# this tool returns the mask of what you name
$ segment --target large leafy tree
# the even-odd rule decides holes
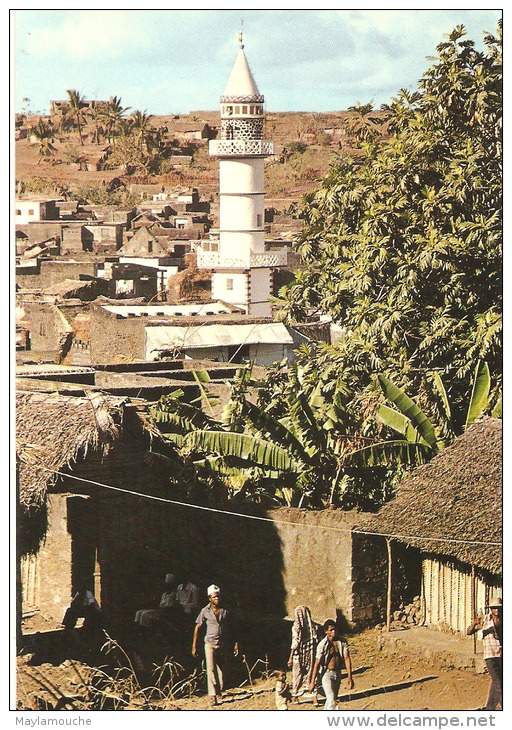
[[[438,56],[420,80],[417,92],[401,91],[387,108],[387,139],[366,138],[357,161],[340,155],[317,191],[305,196],[302,214],[306,223],[297,245],[306,269],[281,292],[281,305],[289,321],[304,321],[313,314],[328,314],[344,328],[337,348],[306,353],[303,361],[334,361],[357,391],[368,386],[374,373],[384,372],[417,391],[423,386],[427,370],[442,373],[447,387],[457,403],[457,392],[462,397],[476,360],[486,360],[494,379],[501,378],[501,314],[502,162],[501,154],[502,84],[501,30],[485,37],[485,51],[478,52],[460,25],[437,48]]]

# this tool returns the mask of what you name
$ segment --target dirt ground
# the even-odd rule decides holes
[[[437,710],[452,711],[480,709],[485,704],[489,683],[488,675],[474,668],[458,669],[445,666],[435,651],[429,659],[419,652],[411,653],[392,646],[383,648],[376,630],[368,630],[351,637],[349,641],[353,667],[354,689],[348,692],[343,681],[339,702],[340,709],[354,711],[360,710],[405,711]],[[45,698],[52,701],[47,709],[55,708],[54,698],[59,692],[68,697],[83,697],[83,689],[77,671],[85,678],[88,670],[85,665],[67,660],[58,664],[43,663],[33,667],[26,658],[18,657],[17,693],[18,709],[44,709]],[[226,689],[221,705],[210,709],[208,698],[204,693],[205,677],[201,678],[192,696],[178,699],[163,695],[158,696],[156,710],[203,710],[222,711],[245,710],[275,710],[273,689],[276,681],[270,675],[274,667],[269,665],[259,678],[250,680],[247,672],[245,680],[239,681],[237,686]],[[312,697],[306,695],[297,703],[290,704],[289,711],[321,711],[322,704],[315,708]],[[63,704],[62,709],[86,709],[78,699],[74,704]],[[128,709],[146,709],[135,699]]]

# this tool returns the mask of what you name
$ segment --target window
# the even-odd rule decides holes
[[[248,107],[246,106],[242,106],[242,114],[247,114],[248,112]]]
[[[20,209],[16,209],[16,214],[17,216],[21,216],[22,213]]]
[[[235,106],[234,109],[234,113],[238,115],[240,114],[240,106]]]
[[[227,278],[226,281],[226,290],[228,290],[232,291],[233,289],[233,283],[234,283],[232,278]]]
[[[33,217],[34,213],[34,209],[29,209],[28,211],[28,215],[32,215]]]
[[[257,218],[256,227],[258,228],[262,227],[262,222],[263,224],[262,218],[262,214],[257,214]]]

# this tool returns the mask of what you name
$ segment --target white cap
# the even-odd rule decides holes
[[[214,584],[213,584],[209,586],[207,590],[208,597],[215,593],[220,593],[220,588]]]

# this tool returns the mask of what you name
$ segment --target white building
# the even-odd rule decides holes
[[[206,246],[197,248],[197,267],[212,269],[212,299],[220,299],[242,308],[247,315],[271,317],[272,272],[274,268],[286,265],[286,252],[266,251],[264,227],[264,159],[273,154],[273,143],[264,139],[264,98],[260,93],[248,64],[242,42],[221,101],[221,139],[209,141],[209,154],[219,158],[220,192],[219,250],[206,250]]]
[[[56,199],[15,199],[15,224],[24,225],[33,222],[38,222],[46,220],[55,220],[59,219],[59,211],[56,205]]]

